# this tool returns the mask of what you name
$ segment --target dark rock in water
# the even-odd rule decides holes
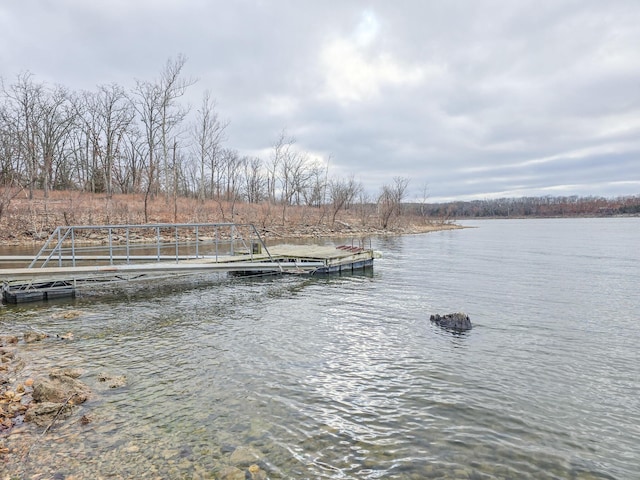
[[[472,326],[469,316],[463,313],[453,313],[442,316],[438,315],[440,314],[432,315],[431,314],[430,321],[436,324],[443,328],[456,331],[463,331],[470,330]]]

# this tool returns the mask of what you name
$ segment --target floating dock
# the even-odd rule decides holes
[[[372,249],[359,245],[322,246],[314,245],[281,245],[268,247],[252,224],[223,223],[219,224],[172,224],[84,226],[58,227],[35,257],[0,256],[0,262],[15,264],[21,260],[30,260],[29,266],[21,268],[0,268],[0,282],[2,282],[3,300],[8,303],[21,303],[76,296],[77,290],[83,286],[126,281],[151,280],[170,276],[222,272],[240,276],[285,274],[314,275],[342,273],[371,268],[376,254]]]

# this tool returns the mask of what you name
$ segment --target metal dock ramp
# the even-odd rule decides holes
[[[373,250],[358,246],[283,245],[268,247],[252,224],[221,223],[186,224],[116,225],[58,227],[35,256],[31,258],[10,256],[0,257],[0,263],[30,260],[29,266],[20,268],[0,268],[0,280],[2,284],[3,300],[8,303],[20,303],[75,296],[77,290],[85,286],[126,281],[152,280],[173,276],[220,272],[227,272],[237,275],[267,275],[291,273],[309,275],[345,272],[372,267],[374,256]]]

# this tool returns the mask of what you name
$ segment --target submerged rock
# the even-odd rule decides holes
[[[25,415],[25,421],[33,423],[39,426],[45,426],[51,424],[56,419],[65,419],[72,415],[74,405],[66,403],[42,402],[30,406]]]
[[[221,480],[246,480],[246,473],[242,470],[236,467],[231,466],[227,466],[220,471],[216,477]]]
[[[64,375],[60,375],[59,372],[55,372],[48,378],[42,378],[35,380],[33,388],[33,400],[37,403],[46,403],[44,402],[59,403],[70,402],[74,404],[82,403],[86,401],[90,393],[90,389],[82,382],[71,376]]]
[[[472,325],[468,315],[459,312],[455,313],[447,314],[441,317],[439,314],[431,315],[430,321],[445,329],[457,331],[466,331],[471,329]]]
[[[238,446],[230,456],[230,463],[236,466],[241,467],[247,467],[261,460],[263,455],[256,449],[252,447],[246,446]]]
[[[101,382],[106,383],[109,388],[113,389],[125,386],[127,383],[127,379],[125,375],[113,375],[103,372],[98,375],[98,381]]]
[[[25,343],[32,343],[40,341],[46,338],[48,338],[48,334],[44,332],[32,331],[26,331],[28,332],[24,332],[23,336]]]

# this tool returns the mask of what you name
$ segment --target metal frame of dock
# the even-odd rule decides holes
[[[68,226],[57,227],[34,257],[0,256],[0,263],[29,261],[28,267],[0,269],[4,302],[17,303],[75,296],[77,289],[85,286],[126,281],[149,280],[171,276],[223,272],[239,275],[268,275],[289,273],[310,275],[328,273],[338,273],[372,267],[374,251],[361,245],[328,246],[306,245],[283,245],[268,247],[253,224],[223,223]]]

